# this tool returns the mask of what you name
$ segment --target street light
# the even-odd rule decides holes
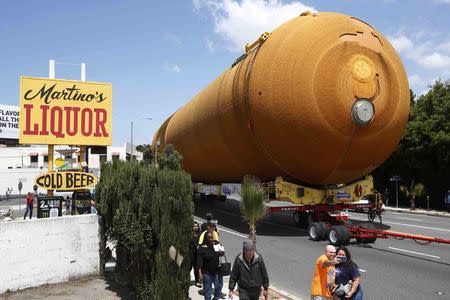
[[[130,145],[131,143],[131,148],[130,153],[131,151],[131,156],[130,161],[134,160],[133,159],[133,121],[131,121],[131,141]]]
[[[133,121],[131,121],[131,141],[130,139],[131,148],[130,153],[131,151],[131,156],[130,161],[134,160],[133,159]],[[152,120],[152,117],[148,116],[145,118],[148,120]]]

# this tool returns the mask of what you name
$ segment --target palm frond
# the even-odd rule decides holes
[[[264,202],[264,191],[259,182],[255,177],[246,176],[243,181],[241,192],[241,201],[240,206],[241,212],[246,219],[252,224],[256,224],[257,221],[265,215],[266,208]]]

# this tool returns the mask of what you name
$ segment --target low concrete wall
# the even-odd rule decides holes
[[[0,223],[0,295],[8,290],[12,291],[25,288],[39,286],[46,283],[54,283],[66,281],[72,278],[99,273],[99,228],[97,215],[82,215],[80,216],[67,216],[56,218],[24,220],[26,221],[4,222]]]

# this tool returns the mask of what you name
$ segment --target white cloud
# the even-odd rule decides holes
[[[242,52],[246,44],[254,41],[263,33],[273,31],[276,27],[308,10],[313,12],[317,11],[312,7],[307,6],[299,2],[285,3],[279,0],[244,0],[240,1],[228,0],[193,0],[193,4],[195,9],[207,8],[211,14],[214,22],[214,31],[218,34],[225,40],[229,42],[229,48],[231,51]]]
[[[182,71],[180,67],[180,66],[176,65],[178,64],[173,64],[165,63],[164,66],[164,70],[170,72],[180,73]]]
[[[414,38],[401,34],[399,35],[387,37],[388,38],[396,50],[406,58],[426,69],[443,69],[450,66],[450,41],[438,42],[434,39],[424,40],[420,37],[416,36]]]
[[[441,44],[437,47],[437,51],[438,50],[442,51],[448,54],[450,54],[450,41],[446,42],[445,42]]]
[[[429,89],[428,85],[429,86],[431,81],[430,79],[428,80],[423,79],[422,77],[416,74],[409,76],[408,79],[411,90],[412,89],[415,91],[421,91],[416,95],[419,96],[425,94]]]
[[[409,84],[413,86],[425,85],[424,84],[424,82],[420,76],[416,74],[413,75],[408,77]]]
[[[395,49],[399,52],[403,52],[409,50],[413,47],[413,43],[410,39],[403,35],[395,37],[388,37],[388,38]]]
[[[207,41],[206,39],[206,46],[208,50],[212,53],[216,52],[215,51],[214,44],[214,42],[208,39]]]
[[[441,55],[440,53],[435,52],[431,54],[424,56],[422,60],[418,62],[423,66],[423,67],[431,69],[442,68],[446,68],[446,67],[450,66],[450,57],[445,55]]]

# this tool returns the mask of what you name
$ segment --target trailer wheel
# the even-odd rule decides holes
[[[319,241],[325,239],[327,231],[327,229],[326,224],[323,222],[312,222],[310,225],[308,230],[309,234],[311,240],[315,241]]]
[[[298,227],[307,229],[312,222],[309,216],[311,216],[306,212],[294,212],[293,216],[295,224],[296,224]]]
[[[375,237],[367,238],[358,238],[360,237],[356,238],[357,242],[365,244],[372,243],[374,243],[375,242],[377,238]],[[377,228],[371,223],[362,223],[360,226],[361,228],[366,229],[374,230]]]
[[[345,225],[341,225],[337,226],[333,226],[329,232],[328,235],[328,239],[331,244],[335,246],[343,245],[347,245],[349,242],[351,237],[350,233],[348,229]]]

